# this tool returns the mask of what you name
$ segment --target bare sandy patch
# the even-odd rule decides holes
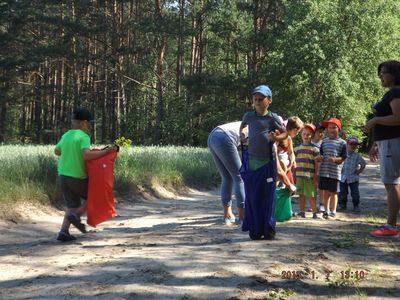
[[[400,239],[374,239],[368,235],[386,214],[386,194],[379,180],[377,165],[369,164],[360,184],[362,213],[340,212],[336,220],[313,220],[309,212],[305,220],[294,219],[283,223],[278,223],[276,240],[270,241],[253,241],[237,226],[228,227],[223,225],[218,191],[191,191],[187,194],[175,195],[171,198],[134,201],[119,201],[117,217],[94,228],[88,234],[81,234],[73,228],[72,233],[78,237],[77,241],[69,244],[57,242],[55,238],[62,218],[62,212],[33,213],[17,222],[3,220],[0,225],[0,299],[329,299],[397,299],[400,294]],[[297,208],[297,200],[293,199],[293,206]],[[29,213],[36,210],[28,208]]]

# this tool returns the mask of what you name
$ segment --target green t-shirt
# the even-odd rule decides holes
[[[64,134],[61,138],[61,140],[57,143],[56,148],[62,153],[58,161],[58,175],[62,175],[80,179],[84,179],[88,177],[87,176],[84,159],[81,153],[81,149],[86,149],[90,148],[90,138],[88,134],[83,131],[79,129],[71,129]]]

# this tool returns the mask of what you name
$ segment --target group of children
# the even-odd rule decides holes
[[[347,201],[348,189],[350,186],[353,203],[353,209],[356,213],[360,211],[359,205],[360,197],[358,188],[359,182],[359,175],[364,169],[367,163],[357,151],[358,141],[356,137],[351,137],[345,141],[340,137],[341,127],[341,121],[336,118],[332,118],[316,125],[309,123],[302,125],[299,121],[298,127],[302,126],[301,135],[301,139],[302,143],[293,149],[295,160],[294,170],[296,190],[299,197],[299,205],[300,211],[295,215],[304,219],[306,215],[305,207],[306,205],[306,199],[309,199],[311,209],[313,214],[313,218],[319,218],[321,212],[324,219],[335,218],[337,210],[345,210],[347,206]],[[320,205],[317,207],[316,199],[319,191]],[[278,142],[278,152],[280,147]],[[339,200],[339,208],[337,206]]]
[[[354,211],[359,211],[358,175],[362,172],[366,164],[364,159],[355,151],[359,141],[354,137],[349,138],[347,142],[340,137],[342,126],[341,121],[333,117],[316,126],[310,123],[305,124],[297,117],[291,117],[285,122],[277,115],[269,111],[269,106],[272,102],[272,92],[268,86],[263,85],[255,88],[252,94],[252,103],[255,111],[244,113],[240,129],[243,139],[245,138],[244,129],[248,129],[248,161],[243,163],[246,167],[242,175],[245,185],[246,196],[245,219],[243,225],[243,230],[250,230],[250,237],[254,239],[264,238],[269,239],[275,235],[275,223],[274,214],[269,213],[270,206],[260,205],[264,202],[274,202],[275,197],[271,192],[271,187],[264,192],[255,185],[254,174],[263,168],[275,171],[276,179],[275,186],[280,183],[289,189],[291,193],[298,192],[300,211],[296,215],[305,219],[306,199],[309,199],[314,219],[319,217],[320,212],[325,219],[335,218],[336,214],[339,194],[339,209],[346,209],[348,189],[350,187],[353,200]],[[265,177],[261,184],[266,186],[271,182],[273,177],[269,172],[265,171]],[[300,131],[302,143],[296,147],[293,147],[293,139]],[[316,198],[318,189],[322,205],[317,209]],[[270,163],[276,153],[277,163]]]
[[[347,143],[340,137],[341,123],[338,118],[331,118],[316,126],[310,123],[305,124],[297,117],[292,117],[285,121],[276,114],[269,111],[269,106],[272,102],[272,92],[269,87],[262,85],[255,88],[252,93],[254,110],[244,114],[239,131],[241,139],[248,143],[248,153],[246,161],[242,162],[240,173],[243,179],[246,198],[242,229],[249,232],[251,239],[272,239],[275,235],[275,188],[280,183],[292,193],[298,192],[300,211],[297,216],[305,218],[306,199],[309,199],[314,219],[321,211],[326,219],[336,217],[339,186],[340,181],[339,209],[346,210],[348,189],[350,187],[354,210],[359,212],[358,176],[366,166],[365,160],[355,151],[359,142],[353,137],[348,139]],[[62,193],[68,207],[57,239],[61,241],[76,240],[68,231],[71,224],[82,232],[87,232],[80,218],[86,211],[86,202],[81,202],[81,199],[86,199],[88,182],[85,167],[85,161],[95,159],[117,150],[113,147],[97,151],[90,151],[90,125],[93,120],[91,113],[82,108],[75,110],[72,117],[73,128],[64,134],[55,148],[55,154],[59,156],[58,172]],[[293,140],[301,131],[302,143],[294,148]],[[317,186],[319,190],[322,209],[318,209],[316,204]],[[324,131],[328,135],[324,139]]]

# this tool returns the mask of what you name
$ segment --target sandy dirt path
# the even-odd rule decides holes
[[[336,220],[312,220],[310,211],[306,220],[292,220],[278,224],[276,240],[270,241],[252,241],[236,226],[227,227],[222,224],[218,191],[204,192],[194,191],[187,195],[169,199],[156,199],[151,201],[127,202],[118,206],[119,216],[84,235],[72,228],[72,233],[78,237],[78,241],[67,244],[56,241],[55,237],[61,221],[62,212],[47,213],[33,210],[25,220],[0,220],[0,299],[329,299],[398,299],[400,295],[400,239],[378,240],[368,236],[368,232],[381,222],[386,213],[385,192],[379,181],[377,166],[370,163],[363,175],[361,183],[362,212],[357,214],[350,212],[339,213]],[[297,208],[297,200],[293,199],[293,207]]]

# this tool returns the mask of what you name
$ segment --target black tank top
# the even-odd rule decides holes
[[[373,106],[373,110],[374,116],[378,117],[382,117],[394,114],[393,113],[389,103],[394,99],[400,99],[400,87],[396,87],[386,92],[381,101],[377,103]],[[375,141],[385,140],[400,137],[400,126],[387,126],[378,124],[380,125],[376,125],[373,129],[373,137]]]

